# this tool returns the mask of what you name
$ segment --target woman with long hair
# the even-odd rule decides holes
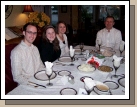
[[[55,29],[53,26],[49,25],[47,25],[46,27],[45,25],[42,36],[40,43],[38,47],[40,53],[41,59],[43,62],[44,63],[46,61],[52,62],[59,58],[61,54],[60,45],[59,47],[59,42],[56,36]]]
[[[68,40],[66,34],[65,34],[67,30],[67,26],[65,22],[64,21],[60,21],[57,23],[56,30],[56,35],[59,41],[59,43],[61,51],[61,56],[68,52],[69,51],[68,44]]]

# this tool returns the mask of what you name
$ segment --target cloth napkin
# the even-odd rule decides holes
[[[45,62],[46,70],[47,74],[50,75],[52,74],[52,69],[53,63],[47,61]]]
[[[115,55],[113,55],[114,62],[115,66],[119,66],[120,64],[120,62],[123,57],[118,57]]]
[[[66,85],[67,82],[68,84],[68,76],[64,75],[63,76],[62,78],[61,76],[61,82],[64,84],[62,85]]]
[[[70,46],[70,56],[73,56],[75,51],[75,48],[74,50],[72,46]]]
[[[85,89],[81,88],[79,88],[78,95],[87,95],[87,91]]]
[[[96,85],[95,82],[95,81],[90,78],[85,78],[84,81],[85,85],[90,89],[91,89]]]
[[[120,60],[124,57],[118,57],[115,55],[113,55],[114,62],[115,61],[122,61]]]
[[[87,63],[95,65],[97,67],[101,65],[103,63],[104,59],[100,59],[94,56],[93,56],[89,58],[88,58],[86,62]]]

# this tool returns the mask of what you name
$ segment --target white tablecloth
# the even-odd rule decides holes
[[[53,70],[57,73],[57,76],[53,79],[50,82],[53,83],[53,86],[47,87],[49,86],[45,86],[48,88],[39,87],[35,87],[31,85],[20,85],[7,94],[8,95],[60,95],[61,88],[62,89],[67,87],[74,88],[77,92],[78,94],[79,88],[84,88],[84,83],[79,79],[84,76],[89,76],[93,78],[94,80],[102,82],[107,81],[112,81],[116,82],[119,86],[119,87],[120,88],[111,90],[112,94],[115,95],[125,95],[125,93],[121,90],[125,90],[124,87],[123,87],[118,83],[118,79],[122,77],[120,77],[115,79],[112,79],[109,77],[115,73],[114,68],[113,71],[109,73],[100,71],[97,69],[92,73],[81,73],[77,68],[77,66],[81,64],[81,63],[85,63],[85,61],[81,62],[80,58],[73,62],[74,64],[74,66],[68,66],[56,65],[56,63],[55,62],[58,62],[58,60],[55,61],[54,63]],[[71,72],[71,74],[72,76],[73,74],[75,83],[74,84],[68,83],[64,85],[63,84],[61,81],[62,76],[58,75],[58,72],[62,70],[67,70]],[[117,69],[117,74],[120,75],[125,74],[125,64],[121,64],[118,70]],[[112,57],[107,57],[105,63],[104,61],[103,65],[111,66],[113,69]],[[30,81],[40,84],[45,85],[48,83],[48,81],[42,81],[38,80],[33,77],[29,79],[31,80]],[[86,49],[90,50],[96,47],[88,46],[84,46],[85,51]],[[82,55],[75,55],[75,57],[85,57]],[[91,95],[98,95],[92,91]],[[69,53],[68,53],[64,56],[69,56]],[[77,45],[75,48],[79,48]]]

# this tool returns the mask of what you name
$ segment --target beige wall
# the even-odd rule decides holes
[[[74,30],[77,30],[78,28],[78,5],[74,5],[76,6],[72,6],[72,26]]]
[[[6,19],[5,20],[5,27],[12,26],[20,26],[25,24],[26,23],[27,15],[23,13],[22,12],[24,8],[24,6],[22,5],[13,5],[13,10],[10,16]]]
[[[59,20],[60,21],[64,21],[68,24],[70,24],[70,7],[71,6],[67,5],[67,13],[62,13],[61,10],[61,6],[59,6],[58,21]]]
[[[23,11],[24,7],[23,5],[13,5],[13,10],[10,16],[6,19],[5,20],[5,27],[14,26],[21,26],[25,24],[26,22],[27,16],[28,18],[27,14],[21,12]],[[71,8],[70,10],[71,6],[69,5],[67,5],[67,13],[62,13],[61,10],[61,6],[59,6],[58,20],[60,20],[64,21],[68,24],[72,24],[73,29],[78,29],[78,7],[76,6],[72,6],[72,12],[73,16],[72,14],[72,19],[69,18],[71,18],[70,14],[71,16],[71,10],[70,12]],[[71,21],[73,22],[70,22]]]

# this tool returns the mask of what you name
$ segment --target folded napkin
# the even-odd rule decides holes
[[[53,74],[52,73],[52,69],[53,63],[46,61],[45,63],[46,69],[46,73],[49,75]]]
[[[123,57],[118,57],[115,55],[113,55],[114,63],[116,67],[117,65],[117,68],[120,64],[120,62]]]
[[[104,59],[100,59],[94,56],[90,57],[89,59],[87,59],[86,63],[92,64],[96,66],[94,67],[97,67],[101,65],[103,63]]]
[[[118,57],[115,55],[113,55],[114,62],[115,61],[122,61],[120,60],[124,57]]]
[[[85,78],[84,81],[85,85],[89,88],[87,89],[92,89],[96,84],[95,85],[95,81],[90,78]]]
[[[72,46],[70,46],[70,56],[74,56],[75,48],[74,50]]]
[[[79,88],[78,95],[87,95],[87,91],[85,89],[81,88]]]
[[[61,76],[61,81],[63,84],[64,86],[67,82],[68,84],[68,76],[64,75],[63,76],[62,78]]]

